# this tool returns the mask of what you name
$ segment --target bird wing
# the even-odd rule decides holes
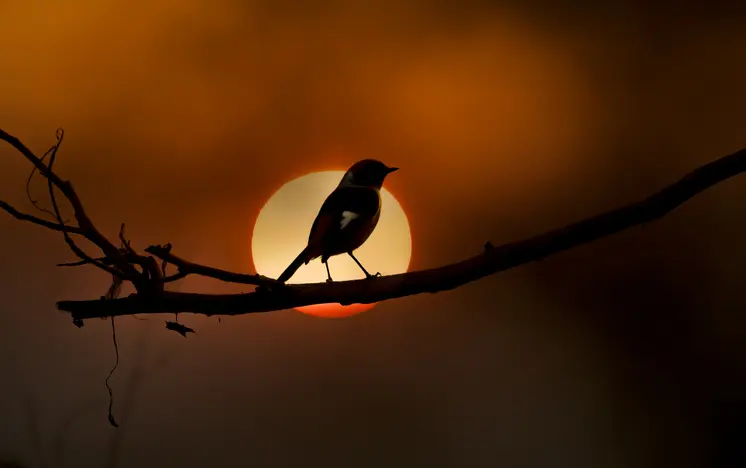
[[[322,249],[324,245],[335,240],[345,233],[356,231],[360,224],[367,222],[379,213],[381,201],[379,191],[373,188],[349,186],[338,188],[329,195],[322,206],[313,224],[309,237],[309,245]]]

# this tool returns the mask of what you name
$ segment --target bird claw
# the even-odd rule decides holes
[[[367,279],[372,279],[377,278],[382,276],[380,272],[378,272],[373,275],[368,274],[366,278]]]
[[[327,284],[328,283],[330,283],[334,282],[332,278],[330,278],[326,279]]]

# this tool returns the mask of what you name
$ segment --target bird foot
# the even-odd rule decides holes
[[[334,282],[332,278],[327,278],[329,279],[326,279],[327,284],[328,283],[332,283]]]
[[[377,278],[382,276],[380,272],[377,272],[377,273],[373,275],[367,274],[366,279],[372,279]]]

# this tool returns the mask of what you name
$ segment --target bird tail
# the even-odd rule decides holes
[[[303,264],[308,263],[312,259],[311,250],[310,246],[307,246],[293,261],[278,278],[277,281],[283,283],[290,279],[295,273]]]

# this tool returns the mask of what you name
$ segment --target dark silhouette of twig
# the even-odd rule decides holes
[[[92,411],[96,411],[95,399],[82,400],[70,407],[68,412],[54,425],[53,440],[45,442],[45,438],[39,420],[40,413],[32,392],[18,388],[19,407],[25,409],[25,419],[30,436],[31,448],[36,459],[33,466],[63,468],[68,465],[67,439],[72,434],[71,430],[76,422]],[[146,364],[147,341],[142,335],[134,347],[133,364],[124,389],[123,401],[121,407],[121,415],[125,421],[132,412],[134,395],[144,378],[160,370],[174,354],[174,350],[167,351],[156,357],[150,365]],[[112,468],[116,466],[120,460],[119,454],[122,438],[125,433],[124,428],[112,432],[106,453],[105,467]],[[4,457],[5,454],[0,454],[0,468],[24,468],[31,465],[24,464],[12,457]],[[77,462],[71,464],[77,467]]]
[[[115,362],[105,380],[105,385],[107,389],[109,397],[108,416],[108,421],[113,427],[118,428],[119,426],[114,417],[112,411],[114,402],[113,391],[109,383],[110,378],[118,367],[120,358],[119,353],[119,349],[117,341],[115,321],[114,317],[110,317],[112,332],[112,341],[115,354]],[[104,297],[107,301],[117,298],[121,290],[122,279],[116,275],[112,275],[112,283]],[[122,243],[122,249],[130,253],[134,254],[129,243],[125,238],[124,233],[125,225],[121,224],[119,236]]]
[[[221,281],[233,283],[254,285],[259,286],[272,286],[281,285],[276,280],[260,275],[237,273],[212,267],[196,264],[176,256],[170,253],[171,248],[169,243],[167,246],[159,246],[155,245],[147,247],[145,251],[163,260],[165,263],[175,265],[178,269],[178,273],[167,279],[173,278],[178,276],[180,279],[191,274],[213,278]]]
[[[51,222],[19,211],[7,203],[0,200],[0,208],[19,220],[28,221],[50,229],[62,232],[64,231],[75,234],[81,234],[82,232],[78,227],[65,225],[61,225],[55,222]]]
[[[32,169],[27,180],[26,187],[26,191],[27,197],[30,202],[38,211],[49,214],[54,218],[56,215],[49,210],[45,208],[40,206],[37,200],[34,200],[32,196],[31,197],[30,187],[33,176],[39,171],[35,165]],[[59,144],[57,143],[50,148],[40,159],[41,163],[45,160],[47,156],[58,148]]]
[[[115,354],[115,362],[105,380],[105,385],[109,395],[108,418],[109,423],[114,427],[119,427],[119,426],[114,417],[112,412],[113,404],[113,391],[109,383],[109,381],[114,372],[117,368],[119,364],[119,350],[116,338],[116,330],[114,317],[110,317],[112,332],[112,338]]]
[[[112,432],[110,443],[106,451],[105,458],[102,466],[106,468],[116,468],[121,461],[122,445],[126,436],[128,427],[127,422],[133,413],[136,394],[147,376],[154,373],[167,364],[170,357],[174,354],[173,350],[167,351],[157,358],[152,360],[152,364],[148,366],[146,362],[148,347],[146,337],[143,334],[133,347],[134,353],[131,360],[133,364],[127,377],[119,412],[121,417],[121,427],[116,431]]]
[[[18,139],[0,129],[0,140],[6,141],[25,157],[48,181],[51,185],[59,190],[72,206],[77,224],[78,234],[83,236],[99,248],[105,255],[113,260],[116,268],[112,269],[102,263],[90,262],[110,273],[116,274],[136,285],[142,284],[141,276],[131,263],[125,259],[120,250],[111,243],[96,227],[85,211],[81,202],[71,183],[63,180],[53,172],[52,167],[46,165],[29,149]],[[56,153],[62,141],[64,134],[60,128],[57,133]],[[24,220],[34,222],[32,217],[25,215]],[[62,227],[60,231],[67,235],[68,231]],[[0,208],[4,208],[9,204],[3,203]],[[61,219],[58,218],[58,224],[62,226]],[[14,213],[20,210],[13,209]],[[77,254],[81,253],[73,251]]]
[[[285,285],[264,276],[232,272],[190,262],[171,253],[171,246],[151,246],[145,249],[146,255],[140,255],[125,241],[122,249],[116,247],[101,234],[87,216],[80,201],[71,184],[60,179],[51,169],[56,151],[52,153],[48,167],[17,139],[0,130],[0,137],[24,155],[68,200],[73,208],[81,235],[100,248],[103,258],[88,258],[65,266],[93,264],[132,284],[137,292],[123,298],[57,302],[58,309],[70,313],[75,323],[80,326],[85,319],[138,314],[190,312],[207,315],[234,315],[273,311],[316,304],[335,303],[346,305],[357,303],[371,303],[428,292],[433,293],[449,290],[492,274],[544,258],[662,217],[701,192],[746,170],[746,148],[721,158],[694,170],[678,181],[645,199],[527,239],[499,246],[487,243],[479,254],[465,260],[441,267],[371,279],[328,283]],[[164,290],[164,283],[175,281],[191,274],[214,278],[222,281],[257,286],[253,292],[241,294],[202,294]],[[26,215],[20,216],[18,211],[6,204],[0,204],[1,208],[18,218],[60,231],[69,238],[69,233],[58,215],[58,223],[51,226]],[[178,272],[170,276],[164,274],[167,262],[177,267]],[[163,262],[159,267],[156,258]]]

